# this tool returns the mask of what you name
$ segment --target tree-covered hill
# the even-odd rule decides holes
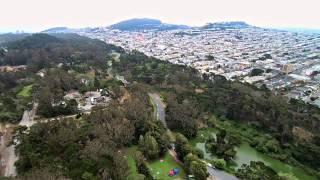
[[[45,71],[51,68],[56,68],[58,64],[65,67],[64,71],[67,71],[69,66],[77,67],[77,70],[86,69],[93,65],[101,68],[106,67],[106,60],[109,55],[109,53],[115,50],[122,53],[122,49],[111,45],[108,45],[100,41],[87,38],[74,34],[54,34],[57,36],[53,36],[46,34],[36,34],[17,41],[10,42],[6,44],[6,50],[0,49],[0,66],[1,70],[0,75],[0,121],[7,122],[18,122],[21,118],[23,111],[27,108],[26,105],[31,102],[32,99],[28,98],[29,102],[25,98],[17,97],[17,95],[24,86],[32,84],[37,80],[36,73],[43,69]],[[60,78],[66,81],[71,78],[62,77]],[[76,82],[68,82],[70,85]],[[65,88],[59,85],[58,88]],[[58,85],[61,82],[57,81]]]
[[[205,29],[215,29],[219,30],[232,29],[240,29],[252,27],[253,26],[251,26],[245,22],[239,21],[230,21],[232,22],[227,22],[213,23],[209,23],[206,25],[200,28]]]
[[[7,45],[9,49],[32,49],[41,48],[53,43],[62,43],[62,40],[52,36],[45,34],[34,34],[32,35],[27,37],[21,40],[16,41],[12,42]]]
[[[33,71],[37,71],[45,67],[53,64],[66,63],[100,63],[104,62],[106,57],[108,53],[114,50],[122,51],[122,49],[111,45],[107,45],[100,41],[87,38],[74,34],[55,34],[55,36],[47,34],[34,34],[31,36],[29,36],[24,39],[17,41],[11,42],[7,44],[7,52],[3,54],[0,58],[0,65],[9,65],[13,66],[22,65],[29,65],[29,68],[33,68]]]
[[[154,19],[142,18],[140,19],[133,19],[127,20],[114,24],[110,26],[112,29],[116,29],[124,31],[134,31],[153,30],[165,30],[182,29],[186,29],[190,27],[184,25],[180,25],[168,24],[163,23],[159,20]]]
[[[28,36],[29,36],[31,35],[26,33],[20,34],[7,33],[5,34],[0,34],[0,45],[6,43],[16,41],[23,39]]]

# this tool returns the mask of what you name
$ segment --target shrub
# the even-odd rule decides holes
[[[222,170],[226,168],[226,161],[223,159],[214,159],[212,162],[214,166],[218,169],[221,169]]]

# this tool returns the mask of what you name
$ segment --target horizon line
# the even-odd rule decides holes
[[[40,29],[41,28],[0,28],[0,34],[11,33],[37,33],[53,28],[61,27],[71,29],[77,29],[94,28],[107,27],[117,23],[129,20],[136,19],[149,19],[158,20],[162,22],[160,23],[179,25],[183,25],[191,27],[201,27],[211,23],[235,22],[244,22],[248,24],[249,25],[262,28],[274,29],[285,30],[289,30],[316,31],[320,31],[320,27],[303,27],[298,25],[296,26],[274,26],[270,25],[270,26],[266,25],[260,26],[262,25],[256,25],[247,21],[243,20],[228,20],[218,21],[208,22],[201,25],[191,25],[180,23],[168,23],[161,20],[162,19],[143,17],[132,17],[134,18],[124,19],[119,21],[115,23],[112,23],[104,25],[98,25],[78,26],[58,25],[54,25],[45,27]]]

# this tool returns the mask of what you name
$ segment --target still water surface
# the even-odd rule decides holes
[[[273,168],[276,172],[280,173],[284,173],[291,174],[298,178],[298,179],[305,180],[316,180],[316,178],[305,173],[303,169],[289,165],[278,160],[270,157],[263,153],[259,152],[253,148],[246,142],[242,142],[242,144],[237,148],[237,152],[235,160],[236,164],[237,164],[236,169],[240,167],[241,167],[242,164],[250,164],[250,161],[261,161],[267,165]],[[216,130],[214,129],[205,129],[200,131],[199,130],[198,137],[194,139],[191,143],[195,146],[200,149],[204,152],[204,158],[206,159],[210,159],[214,158],[210,153],[206,152],[205,145],[203,141],[204,138],[210,135],[215,136]]]

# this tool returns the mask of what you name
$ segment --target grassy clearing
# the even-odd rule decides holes
[[[181,165],[177,163],[169,153],[166,153],[166,155],[164,157],[157,160],[152,161],[148,163],[150,170],[155,179],[164,180],[184,179],[186,176],[186,174]],[[169,171],[174,168],[178,168],[180,169],[180,173],[177,175],[173,177],[168,176]]]
[[[135,177],[138,176],[139,172],[138,174],[134,158],[135,156],[136,150],[137,152],[137,148],[138,147],[134,146],[129,148],[126,150],[126,156],[128,163],[130,171],[131,176]]]
[[[28,85],[24,87],[23,88],[17,95],[19,97],[27,98],[31,96],[32,93],[32,89],[33,85]]]
[[[186,174],[182,166],[176,162],[175,161],[172,156],[168,153],[165,153],[167,154],[163,157],[159,159],[153,161],[149,161],[148,164],[151,173],[153,177],[158,180],[176,180],[185,179]],[[128,163],[130,171],[131,176],[135,177],[139,175],[138,174],[134,158],[137,148],[138,147],[134,146],[127,149],[126,150],[126,156]],[[177,175],[173,177],[168,176],[169,171],[174,168],[179,168],[181,172]]]

